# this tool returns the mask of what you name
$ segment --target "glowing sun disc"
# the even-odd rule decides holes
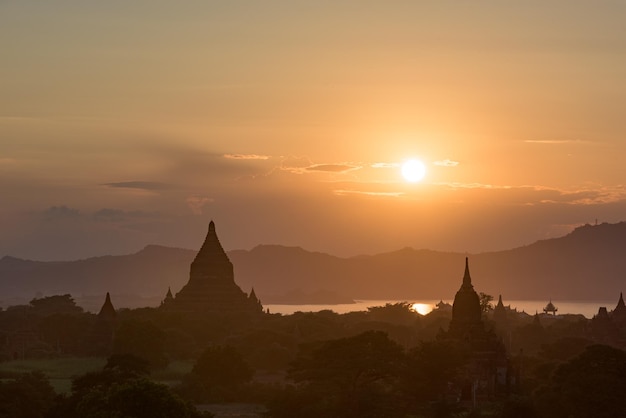
[[[426,167],[421,161],[417,160],[407,160],[402,166],[402,174],[405,180],[409,182],[417,182],[421,181],[424,177],[426,173]]]

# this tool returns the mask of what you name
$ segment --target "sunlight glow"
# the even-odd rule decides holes
[[[422,315],[425,315],[432,311],[432,307],[430,304],[418,303],[414,303],[411,307],[412,310]]]
[[[421,161],[412,159],[405,162],[402,166],[401,170],[402,174],[406,181],[411,182],[417,182],[421,181],[424,177],[426,173],[426,167]]]

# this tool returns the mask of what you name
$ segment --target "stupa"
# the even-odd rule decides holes
[[[170,292],[162,306],[164,308],[184,312],[202,312],[225,313],[243,312],[256,313],[264,311],[261,304],[253,291],[249,296],[235,283],[233,267],[216,234],[215,222],[211,221],[205,241],[191,264],[189,281],[172,300]]]
[[[461,336],[479,330],[483,330],[482,315],[480,304],[479,297],[472,285],[468,261],[466,256],[465,263],[465,271],[461,286],[455,296],[452,309],[452,319],[449,328],[450,333],[457,336]]]

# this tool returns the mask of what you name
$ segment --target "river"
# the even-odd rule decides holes
[[[366,311],[368,307],[377,306],[383,306],[387,303],[408,302],[412,304],[419,313],[424,314],[430,312],[439,301],[435,300],[358,300],[354,304],[344,304],[324,305],[325,304],[306,305],[264,304],[265,308],[269,309],[271,313],[280,313],[286,315],[299,311],[304,312],[315,312],[325,310],[331,310],[339,314],[358,311]],[[569,301],[551,300],[558,310],[556,314],[581,314],[588,318],[591,318],[598,313],[599,307],[606,307],[609,312],[615,308],[617,304],[617,297],[616,300],[608,301]],[[542,313],[544,308],[549,301],[529,300],[513,300],[509,301],[503,300],[504,305],[531,314],[537,312]],[[452,304],[453,300],[446,300],[447,303]]]

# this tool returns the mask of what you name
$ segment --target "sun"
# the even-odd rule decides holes
[[[401,169],[403,177],[406,181],[414,183],[421,181],[424,177],[426,173],[426,168],[424,164],[418,160],[412,159],[404,162]]]

